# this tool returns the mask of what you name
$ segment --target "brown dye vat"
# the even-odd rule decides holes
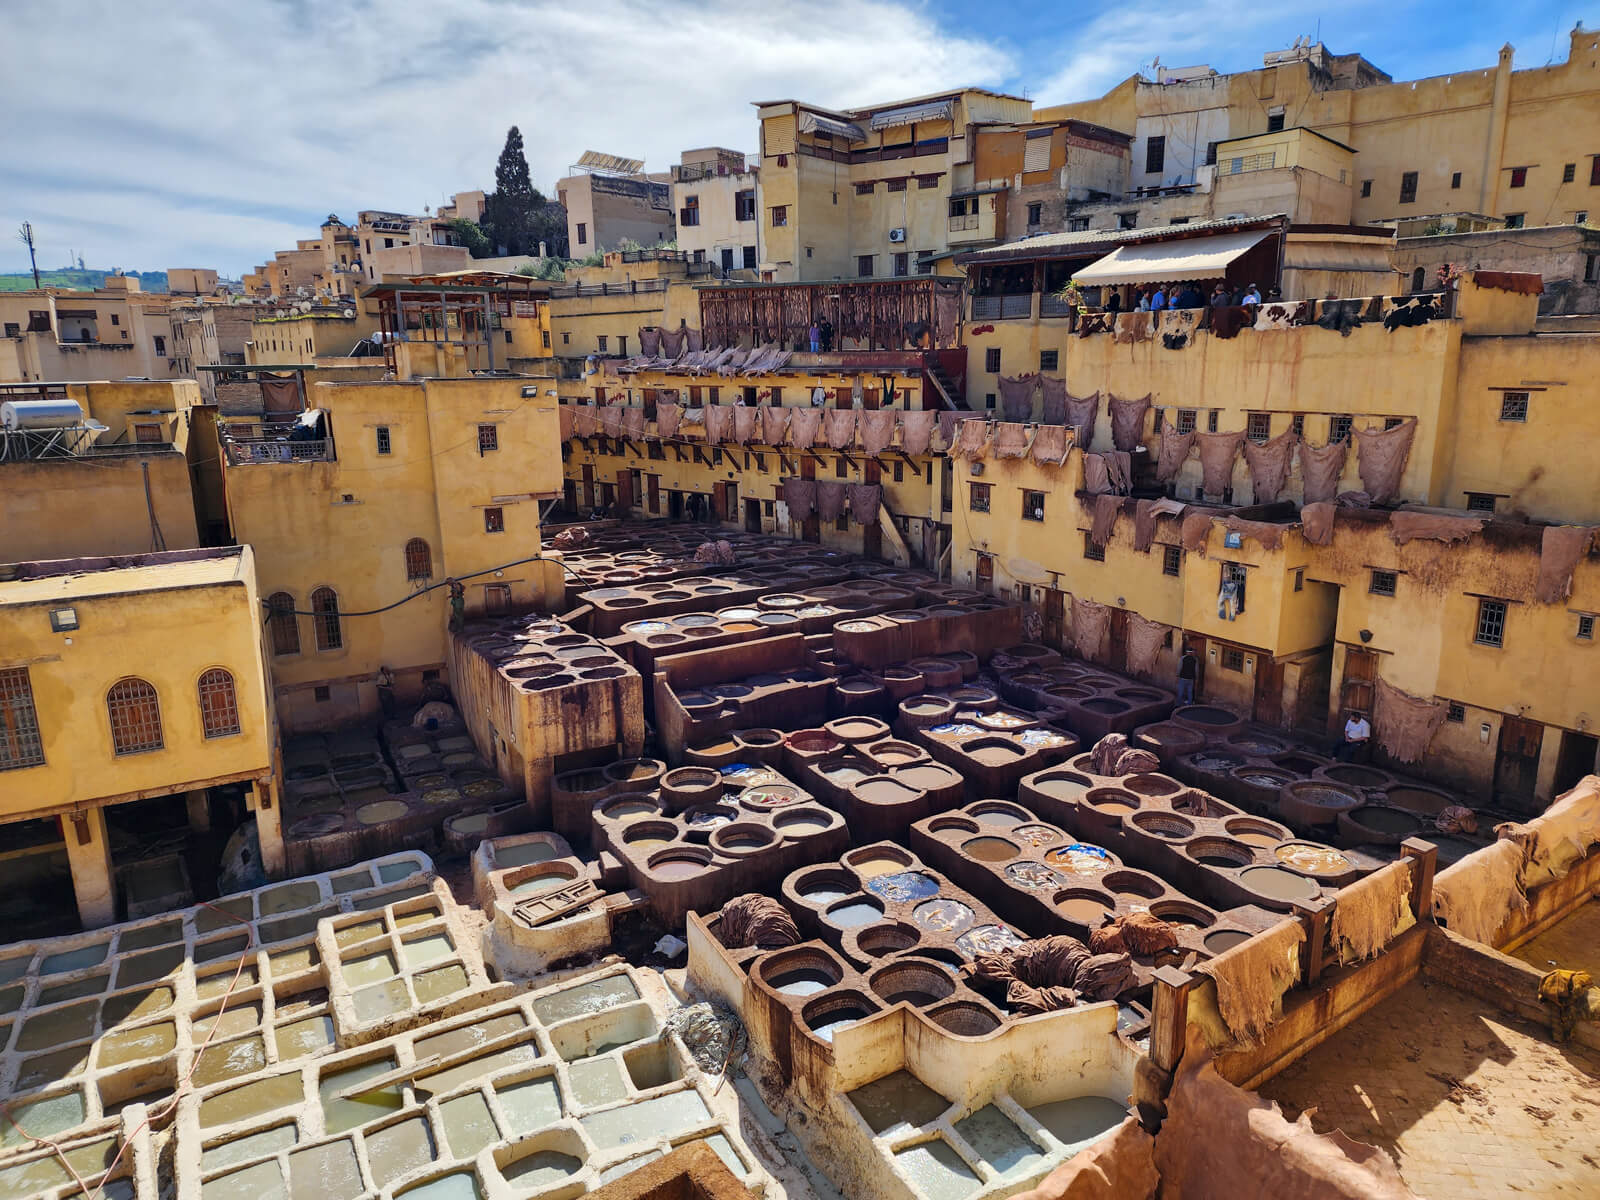
[[[1058,895],[1056,902],[1056,909],[1064,919],[1089,930],[1097,929],[1113,911],[1114,905],[1108,898],[1096,892],[1070,889]]]
[[[1239,882],[1246,889],[1270,900],[1285,903],[1297,900],[1311,900],[1319,895],[1318,885],[1313,881],[1282,868],[1269,866],[1249,867],[1240,873]]]
[[[1388,788],[1386,793],[1389,803],[1395,807],[1428,817],[1437,816],[1444,808],[1458,802],[1451,794],[1438,789],[1408,784],[1403,784]]]
[[[1025,752],[1012,742],[993,739],[978,739],[968,743],[964,748],[967,755],[978,765],[988,767],[1001,767],[1008,766],[1025,756]]]
[[[1036,776],[1032,781],[1032,786],[1043,795],[1060,800],[1075,800],[1084,795],[1087,790],[1093,787],[1093,782],[1088,776],[1067,770],[1061,770]]]
[[[1255,853],[1253,848],[1241,841],[1228,838],[1210,837],[1198,837],[1184,845],[1184,853],[1194,861],[1202,865],[1228,869],[1248,865],[1254,861]]]
[[[873,718],[859,717],[850,717],[828,722],[824,728],[846,743],[854,744],[875,741],[888,736],[890,729],[882,722]]]
[[[746,823],[733,823],[716,830],[711,837],[711,844],[719,852],[735,856],[753,853],[772,845],[776,839],[772,831],[763,826]]]
[[[1219,707],[1204,705],[1188,705],[1175,710],[1173,714],[1173,720],[1179,723],[1202,729],[1212,729],[1236,726],[1242,724],[1241,719],[1230,711]]]
[[[1386,787],[1391,781],[1391,777],[1384,772],[1357,764],[1341,764],[1322,768],[1320,772],[1322,777],[1346,787],[1361,789],[1372,789]]]
[[[898,765],[902,763],[918,761],[926,757],[926,753],[919,748],[908,743],[894,740],[884,740],[865,747],[865,753],[875,760],[886,765]]]
[[[962,851],[978,861],[993,862],[1004,862],[1017,857],[1018,849],[1013,843],[1001,838],[993,837],[977,837],[962,844]]]
[[[708,869],[710,864],[709,856],[703,858],[692,854],[687,851],[668,851],[658,854],[649,859],[647,865],[653,876],[663,881],[677,881],[691,878],[700,875]]]
[[[1372,831],[1386,840],[1400,841],[1419,832],[1423,822],[1414,814],[1397,809],[1371,805],[1360,807],[1340,815],[1341,828],[1347,823],[1360,832]]]
[[[996,1015],[974,1003],[963,1001],[957,1001],[952,1003],[935,1007],[928,1014],[933,1021],[949,1032],[958,1036],[981,1037],[993,1032],[1000,1027],[1001,1021]]]
[[[1166,886],[1159,880],[1139,872],[1123,869],[1119,869],[1106,873],[1101,879],[1102,885],[1108,890],[1117,894],[1138,896],[1147,899],[1154,899],[1164,894]]]
[[[802,807],[790,810],[774,818],[774,826],[786,836],[800,836],[830,828],[833,823],[832,815],[822,809]]]
[[[1172,795],[1181,790],[1182,786],[1179,782],[1168,777],[1152,773],[1129,776],[1121,780],[1120,787],[1137,795],[1154,797]]]
[[[1169,840],[1181,840],[1194,836],[1196,829],[1194,823],[1186,818],[1176,814],[1152,811],[1137,813],[1131,819],[1134,825],[1141,831],[1154,836]]]
[[[871,849],[855,855],[847,856],[846,863],[864,880],[888,873],[893,873],[905,870],[913,864],[910,856],[900,852],[883,849]]]
[[[964,817],[954,816],[946,816],[934,819],[929,827],[931,832],[938,832],[949,831],[972,834],[979,832],[980,827],[978,823]]]
[[[646,820],[635,822],[623,832],[623,841],[631,846],[643,847],[664,846],[676,839],[677,827],[669,822]]]
[[[1151,914],[1171,924],[1200,929],[1205,929],[1215,924],[1215,918],[1211,913],[1199,905],[1180,900],[1154,902],[1150,907]]]
[[[872,991],[889,1005],[904,1001],[917,1008],[923,1008],[948,998],[955,992],[955,983],[947,971],[940,967],[911,960],[900,960],[875,973],[869,981]]]
[[[1251,934],[1243,931],[1230,929],[1222,929],[1206,934],[1203,940],[1205,947],[1214,954],[1220,954],[1239,945],[1250,938]]]
[[[860,931],[856,939],[857,947],[864,953],[873,957],[881,957],[908,949],[920,940],[920,934],[914,927],[896,922],[871,927]]]
[[[601,811],[602,815],[611,820],[630,821],[659,814],[659,809],[656,803],[644,797],[637,797],[611,802],[602,806]]]
[[[1100,813],[1115,816],[1136,812],[1140,806],[1137,798],[1125,791],[1114,788],[1093,788],[1083,795],[1089,805]],[[1193,833],[1193,827],[1189,826],[1189,833]],[[1147,814],[1158,817],[1162,814]]]
[[[1029,820],[1032,815],[1023,810],[1009,806],[972,806],[968,811],[976,818],[984,823],[1000,828],[1010,829],[1020,825]]]
[[[920,791],[903,783],[891,776],[877,776],[867,778],[854,785],[852,789],[855,796],[864,803],[879,805],[889,805],[907,803],[920,797]]]

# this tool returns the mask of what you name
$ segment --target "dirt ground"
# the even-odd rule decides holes
[[[1553,1045],[1547,1032],[1444,985],[1418,980],[1258,1089],[1263,1096],[1280,1102],[1291,1118],[1308,1109],[1319,1132],[1337,1128],[1352,1138],[1382,1147],[1394,1155],[1407,1184],[1420,1195],[1440,1200],[1475,1197],[1597,1197],[1600,1188],[1600,1055],[1576,1044]]]

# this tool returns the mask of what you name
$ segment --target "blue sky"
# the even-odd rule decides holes
[[[233,276],[309,235],[331,211],[350,219],[361,208],[419,211],[458,190],[489,187],[507,126],[521,126],[536,184],[548,189],[585,148],[642,158],[663,170],[683,148],[716,144],[752,151],[757,138],[751,100],[793,96],[835,106],[880,102],[963,84],[987,85],[1051,103],[1096,96],[1156,57],[1167,67],[1207,63],[1223,72],[1259,66],[1262,54],[1317,32],[1334,52],[1359,51],[1398,80],[1492,65],[1502,42],[1514,44],[1519,69],[1565,58],[1568,31],[1580,18],[1600,25],[1600,6],[1526,0],[1422,4],[1348,0],[1323,12],[1284,0],[1139,0],[1094,8],[1012,0],[770,0],[473,0],[213,1],[7,0],[7,70],[1,74],[0,271],[26,269],[26,253],[11,234],[24,218],[36,226],[43,267],[63,266],[72,250],[99,267],[214,266]]]

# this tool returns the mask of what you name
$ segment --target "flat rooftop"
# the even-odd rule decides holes
[[[243,547],[222,548],[154,553],[141,555],[38,561],[0,566],[0,606],[14,606],[142,592],[152,592],[241,582],[244,578]]]

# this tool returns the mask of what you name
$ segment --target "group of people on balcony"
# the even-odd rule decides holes
[[[1245,287],[1234,286],[1231,290],[1224,281],[1217,282],[1208,299],[1199,281],[1187,281],[1182,283],[1146,284],[1136,290],[1135,311],[1156,312],[1166,309],[1189,309],[1256,306],[1264,302],[1258,285],[1252,283]],[[1104,304],[1105,312],[1115,314],[1122,311],[1122,298],[1120,289],[1110,289]]]

